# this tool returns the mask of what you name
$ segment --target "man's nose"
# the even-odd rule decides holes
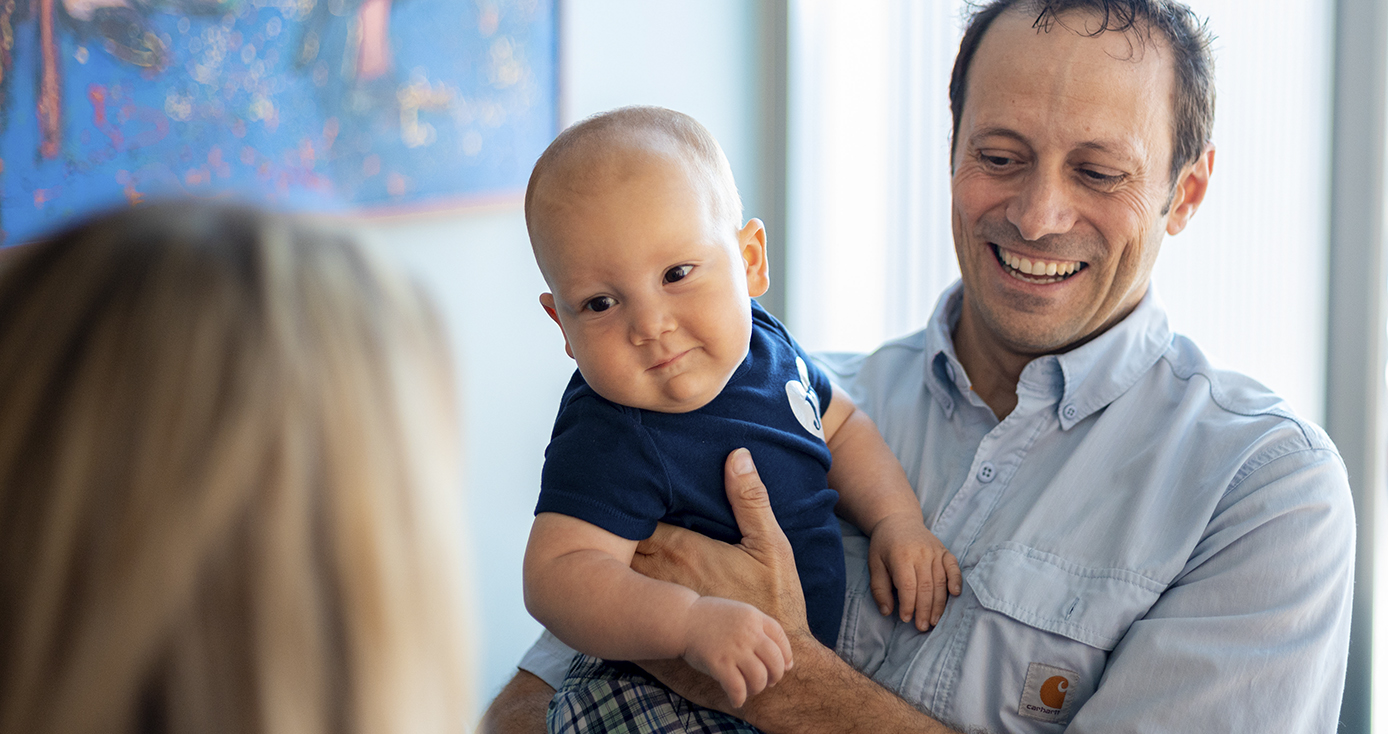
[[[1076,220],[1074,205],[1064,177],[1060,172],[1038,170],[1031,173],[1026,179],[1023,187],[1008,205],[1007,216],[1025,240],[1034,241],[1051,234],[1062,234],[1070,231]]]
[[[675,330],[677,322],[671,310],[663,304],[644,304],[631,310],[630,323],[630,334],[631,342],[636,345],[659,338],[668,333]]]

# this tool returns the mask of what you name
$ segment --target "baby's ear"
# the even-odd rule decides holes
[[[539,299],[543,309],[547,314],[559,327],[564,337],[566,353],[572,358],[575,356],[570,345],[562,323],[557,314],[554,298],[551,293],[545,292],[540,295]]]
[[[748,285],[749,297],[759,297],[769,289],[769,271],[766,248],[766,235],[765,228],[761,220],[753,218],[738,232],[740,254],[744,262]]]

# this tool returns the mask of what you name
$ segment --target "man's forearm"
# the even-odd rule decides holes
[[[952,734],[952,731],[853,669],[806,632],[793,637],[795,665],[778,684],[753,697],[742,709],[733,709],[716,683],[678,660],[642,661],[641,665],[675,691],[698,704],[722,710],[745,719],[769,734],[837,734],[845,732],[901,732],[909,734]]]
[[[854,670],[831,651],[815,642],[795,647],[796,662],[794,667],[779,684],[753,699],[742,713],[748,721],[769,734],[835,734],[848,732],[946,734],[954,731],[916,709],[905,701]]]
[[[484,714],[478,728],[479,734],[544,734],[547,728],[546,718],[549,703],[555,692],[544,680],[524,670],[520,670],[498,695]]]

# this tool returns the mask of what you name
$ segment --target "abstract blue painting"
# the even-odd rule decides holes
[[[522,192],[530,167],[557,131],[557,24],[555,0],[0,0],[0,244],[25,242],[83,213],[160,196],[233,197],[283,209],[319,212],[397,212],[455,206]]]

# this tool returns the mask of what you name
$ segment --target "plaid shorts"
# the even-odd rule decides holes
[[[565,680],[550,703],[547,720],[549,734],[645,734],[656,732],[707,734],[727,733],[744,734],[762,734],[749,724],[728,714],[698,706],[671,691],[634,666],[619,666],[585,655],[577,655]]]

